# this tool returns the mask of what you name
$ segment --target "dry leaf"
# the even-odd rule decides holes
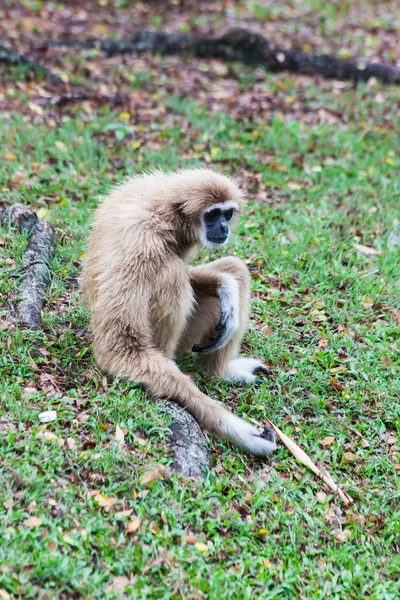
[[[163,480],[164,478],[169,476],[169,470],[165,466],[161,465],[156,465],[150,469],[151,470],[146,471],[142,477],[141,482],[146,488],[158,480]]]
[[[369,442],[365,439],[362,439],[361,446],[364,449],[371,447],[370,446]]]
[[[8,162],[13,162],[17,160],[17,158],[15,154],[7,152],[3,156],[4,160]]]
[[[27,527],[32,528],[42,525],[43,520],[37,517],[31,517],[27,519],[22,523]]]
[[[4,507],[7,509],[9,509],[13,507],[14,503],[14,502],[11,498],[4,501]]]
[[[354,244],[354,248],[365,255],[369,256],[382,254],[382,252],[372,247],[367,246],[359,244]]]
[[[114,578],[112,582],[106,587],[105,592],[108,594],[114,592],[117,594],[122,594],[125,592],[125,588],[129,585],[131,584],[131,580],[124,576],[119,576],[115,578]]]
[[[140,518],[135,516],[135,517],[132,518],[127,525],[126,529],[128,533],[133,533],[137,531],[140,527],[142,522]]]
[[[343,455],[343,463],[346,464],[355,464],[358,460],[358,458],[354,453],[350,452],[345,452]]]
[[[11,597],[7,591],[1,588],[0,589],[0,598],[4,599],[5,600],[11,600]]]
[[[61,152],[63,153],[67,153],[68,151],[68,150],[65,144],[61,141],[56,141],[55,144],[56,148]]]
[[[331,436],[328,436],[319,441],[320,444],[324,446],[329,446],[333,443],[335,442],[335,438]]]
[[[125,445],[124,434],[122,430],[118,424],[116,426],[115,436],[115,440],[120,447],[121,445],[121,447]]]
[[[94,500],[96,501],[98,505],[104,508],[108,511],[112,509],[116,502],[115,498],[111,498],[103,494],[99,493],[94,496]]]
[[[336,539],[337,540],[341,542],[345,542],[350,536],[351,535],[351,531],[347,529],[343,530],[338,529],[334,530],[334,535]]]
[[[316,495],[317,501],[322,504],[323,503],[325,502],[327,498],[327,494],[323,491],[319,491]]]
[[[292,453],[298,461],[307,466],[328,485],[330,489],[336,493],[348,507],[353,502],[352,498],[337,485],[329,475],[324,473],[315,465],[307,454],[294,442],[276,426],[266,418],[266,423],[276,434],[284,444]]]
[[[397,438],[393,435],[391,435],[387,438],[386,442],[387,444],[392,445],[396,443],[397,442]]]
[[[372,307],[373,305],[373,300],[371,298],[367,297],[365,297],[363,303],[363,307],[366,309],[368,309]]]
[[[196,542],[195,545],[196,549],[200,551],[201,552],[208,552],[208,547],[205,543],[201,542]]]
[[[196,543],[196,539],[194,535],[192,533],[188,533],[186,536],[186,544],[190,545],[194,545]]]

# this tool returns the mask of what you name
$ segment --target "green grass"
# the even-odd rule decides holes
[[[20,331],[7,320],[6,298],[16,296],[26,238],[4,228],[1,247],[1,384],[0,597],[47,598],[113,598],[109,585],[118,575],[132,579],[126,594],[133,598],[315,599],[330,598],[396,600],[400,593],[400,491],[398,481],[400,412],[398,371],[399,307],[399,213],[398,92],[391,90],[385,110],[393,112],[392,128],[381,127],[382,105],[373,103],[376,91],[344,89],[340,97],[325,95],[309,84],[309,98],[322,98],[348,115],[348,122],[310,127],[300,121],[252,118],[240,123],[223,112],[212,113],[198,104],[168,97],[162,101],[171,118],[166,126],[162,115],[152,123],[151,135],[141,144],[144,128],[124,123],[106,108],[94,115],[71,111],[59,126],[33,125],[17,116],[0,122],[1,148],[16,155],[15,162],[0,162],[2,201],[28,203],[57,226],[58,244],[52,264],[52,280],[43,314],[43,333]],[[145,489],[141,483],[142,472],[156,464],[169,464],[167,415],[137,386],[106,379],[93,364],[87,311],[79,296],[76,283],[90,219],[99,195],[124,176],[158,165],[166,169],[204,164],[205,158],[218,170],[242,176],[249,190],[265,201],[250,203],[225,254],[234,253],[247,260],[253,274],[252,324],[245,338],[244,353],[261,357],[272,366],[273,376],[257,388],[243,388],[195,375],[198,386],[242,414],[261,422],[268,416],[320,463],[356,501],[349,510],[331,495],[318,502],[321,484],[282,447],[264,462],[241,454],[226,443],[213,440],[213,470],[204,482],[187,482],[174,475]],[[45,426],[39,424],[38,412],[55,408],[58,421]],[[120,449],[114,442],[116,424],[125,431],[126,449]],[[125,526],[135,514],[142,520],[138,531],[129,534]],[[110,511],[97,503],[95,490],[112,499]],[[373,247],[381,253],[367,257],[354,244]],[[29,527],[24,522],[33,515],[43,520],[40,526]],[[43,432],[53,432],[59,440],[44,440]],[[328,435],[335,439],[329,447],[319,444]],[[187,134],[181,134],[181,122],[188,122]],[[185,367],[194,371],[189,357]],[[272,76],[265,85],[275,86]],[[252,77],[247,69],[240,77]],[[209,255],[201,249],[199,259]]]

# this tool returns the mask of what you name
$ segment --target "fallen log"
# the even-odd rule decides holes
[[[25,207],[21,205],[15,204],[5,209],[0,215],[0,224],[10,224],[15,225],[19,231],[28,233],[28,244],[22,262],[23,277],[21,283],[21,300],[18,305],[16,313],[17,319],[20,324],[28,329],[41,330],[41,311],[43,306],[44,296],[50,280],[49,264],[54,252],[56,236],[54,226],[47,221],[39,218]]]
[[[390,65],[343,59],[330,55],[315,55],[296,50],[287,50],[271,42],[258,33],[239,27],[230,29],[220,35],[201,38],[191,34],[157,32],[142,30],[124,39],[94,39],[82,40],[70,39],[48,40],[40,43],[39,48],[43,49],[52,46],[64,46],[84,48],[97,48],[109,56],[127,53],[154,53],[163,55],[184,54],[202,58],[217,58],[230,61],[239,61],[249,65],[260,66],[271,72],[287,71],[302,74],[318,74],[324,77],[342,80],[367,81],[372,77],[386,84],[400,84],[400,69]]]

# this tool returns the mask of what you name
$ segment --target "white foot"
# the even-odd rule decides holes
[[[258,377],[255,371],[259,370],[267,375],[269,372],[267,368],[261,361],[251,358],[242,358],[244,357],[235,359],[230,362],[226,379],[238,381],[242,383],[252,383],[257,380]]]
[[[248,452],[252,454],[261,456],[266,455],[276,449],[276,445],[273,433],[268,429],[262,434],[253,426],[235,415],[231,413],[227,413],[222,424],[224,436],[236,445]]]

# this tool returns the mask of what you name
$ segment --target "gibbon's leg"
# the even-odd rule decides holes
[[[179,355],[194,345],[207,346],[207,341],[218,335],[216,328],[226,312],[229,332],[229,340],[222,347],[199,354],[198,362],[204,366],[209,376],[237,380],[244,383],[251,383],[257,380],[257,372],[268,373],[268,369],[258,359],[238,357],[241,341],[247,325],[250,301],[250,276],[247,268],[243,261],[234,257],[226,257],[205,265],[191,268],[190,272],[197,305],[195,312],[190,318],[179,344]]]

